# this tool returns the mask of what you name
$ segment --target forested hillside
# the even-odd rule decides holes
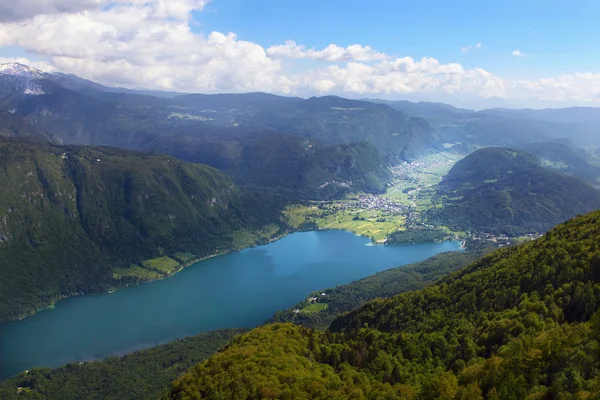
[[[600,209],[600,191],[578,179],[543,167],[536,158],[529,154],[519,150],[504,148],[484,148],[469,155],[455,165],[439,184],[437,194],[442,206],[428,212],[427,217],[433,222],[444,224],[458,230],[476,232],[487,232],[514,236],[526,233],[542,232],[578,214]]]
[[[276,313],[270,322],[293,322],[306,327],[326,330],[333,320],[339,315],[353,310],[376,298],[390,297],[405,292],[421,289],[434,283],[442,277],[465,267],[493,248],[489,247],[477,251],[453,252],[443,253],[420,262],[410,265],[393,268],[359,280],[332,288],[324,289],[311,293],[308,297],[317,297],[320,303],[328,304],[326,309],[318,312],[294,312],[295,308],[300,310],[309,304],[305,299],[293,307]],[[323,292],[326,296],[320,296]]]
[[[0,285],[0,321],[15,319],[48,305],[63,296],[101,292],[111,288],[157,278],[173,272],[176,266],[192,259],[249,245],[259,240],[266,240],[283,228],[279,215],[284,203],[276,194],[238,189],[226,175],[210,167],[182,162],[170,157],[107,148],[41,145],[24,143],[5,139],[0,142]],[[169,257],[154,263],[142,261],[162,256]]]
[[[324,145],[318,140],[309,140],[288,134],[284,134],[271,130],[246,130],[241,129],[221,129],[200,134],[187,131],[171,135],[162,135],[149,142],[145,149],[175,155],[182,160],[205,163],[226,172],[237,182],[247,185],[273,188],[294,198],[307,199],[325,199],[339,196],[348,192],[364,191],[369,192],[382,192],[390,179],[389,164],[374,146],[364,141],[350,144]]]
[[[228,329],[204,333],[193,337],[185,338],[120,357],[110,357],[104,360],[81,363],[71,363],[57,369],[37,368],[20,374],[12,378],[0,383],[0,396],[1,400],[24,399],[77,399],[122,400],[155,399],[168,390],[169,383],[182,374],[193,365],[206,359],[228,343],[235,336],[248,331],[243,329]]]
[[[576,218],[553,229],[536,241],[496,251],[462,270],[425,289],[371,302],[359,309],[335,320],[328,331],[322,332],[289,324],[268,325],[236,338],[230,346],[192,369],[171,386],[170,399],[204,398],[217,399],[281,398],[324,399],[328,398],[415,399],[596,399],[600,391],[600,312],[600,211]]]
[[[44,132],[36,128],[22,119],[7,112],[0,111],[0,137],[9,138],[17,138],[23,140],[42,142],[52,142],[52,137],[48,132]]]

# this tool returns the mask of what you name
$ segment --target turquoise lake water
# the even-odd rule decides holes
[[[71,361],[98,359],[115,355],[121,355],[183,337],[221,328],[257,326],[270,318],[275,311],[293,306],[312,291],[347,283],[390,268],[420,261],[442,252],[460,250],[460,242],[433,243],[399,246],[372,246],[367,239],[343,231],[317,231],[291,234],[276,242],[199,262],[168,279],[144,284],[104,295],[76,297],[58,302],[55,308],[42,311],[31,317],[0,326],[0,380],[35,366],[57,367]]]

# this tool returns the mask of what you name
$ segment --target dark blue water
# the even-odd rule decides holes
[[[312,291],[342,284],[397,266],[423,260],[441,252],[459,250],[460,242],[433,243],[401,246],[371,246],[367,239],[342,231],[317,231],[292,234],[276,242],[200,262],[167,279],[124,289],[112,294],[71,298],[57,303],[55,309],[46,310],[26,319],[0,326],[0,380],[34,366],[56,367],[71,361],[97,359],[113,355],[120,355],[182,337],[226,327],[251,327],[262,323],[279,309],[291,307]]]

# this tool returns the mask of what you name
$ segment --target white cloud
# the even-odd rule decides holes
[[[525,55],[519,50],[515,50],[511,53],[514,56],[520,57]]]
[[[40,62],[32,61],[28,59],[20,57],[0,57],[0,64],[10,63],[14,62],[30,66],[39,70],[43,72],[57,72],[54,66],[47,62]]]
[[[576,73],[574,74],[567,74],[552,78],[543,78],[535,81],[525,80],[518,81],[513,84],[514,88],[513,92],[515,97],[518,97],[520,93],[522,97],[528,96],[543,100],[566,101],[581,103],[586,103],[598,101],[598,89],[600,86],[600,73]]]
[[[351,45],[346,48],[331,44],[322,50],[306,49],[306,47],[298,44],[291,40],[287,40],[285,44],[272,46],[267,49],[267,54],[272,57],[277,58],[306,59],[310,59],[319,61],[336,62],[359,61],[377,61],[389,59],[391,56],[376,51],[369,46],[364,46],[357,44]]]
[[[148,2],[140,0],[117,4],[107,9],[98,9],[66,14],[40,15],[24,21],[0,24],[0,45],[19,46],[30,52],[47,57],[48,61],[59,70],[73,73],[108,84],[132,87],[146,87],[182,90],[201,90],[206,91],[229,90],[274,90],[285,91],[286,83],[284,77],[279,77],[280,62],[268,57],[264,49],[259,45],[238,39],[234,33],[225,34],[214,31],[206,37],[191,32],[187,19],[189,12],[200,5],[199,1],[183,0],[156,0]]]
[[[19,0],[11,2],[5,1],[0,4],[0,21],[9,21],[29,18],[43,14],[55,14],[69,12],[74,12],[96,8],[100,6],[108,4],[108,0]]]
[[[84,11],[97,9],[100,7],[113,7],[121,5],[133,5],[137,6],[150,5],[153,9],[154,16],[159,17],[166,17],[182,19],[186,18],[191,10],[200,10],[211,0],[156,0],[152,1],[140,0],[16,0],[11,2],[7,1],[0,3],[0,21],[10,21],[28,19],[40,15],[48,15],[80,12]]]
[[[292,41],[266,48],[239,38],[233,33],[214,32],[204,35],[191,31],[190,11],[204,8],[206,0],[123,0],[118,2],[101,0],[76,1],[58,0],[39,1],[39,4],[53,5],[23,19],[0,23],[0,46],[15,46],[35,55],[39,62],[30,62],[24,58],[14,59],[0,58],[0,62],[19,61],[46,71],[58,71],[71,73],[109,85],[153,89],[166,89],[187,92],[227,92],[260,91],[297,95],[336,94],[356,97],[366,95],[392,97],[422,94],[431,98],[472,98],[487,97],[556,99],[588,104],[598,104],[598,88],[600,84],[600,74],[576,74],[533,80],[507,80],[480,68],[468,69],[457,63],[443,63],[432,57],[417,59],[406,57],[397,58],[360,44],[344,47],[332,44],[322,49],[312,49]],[[319,61],[330,64],[310,63],[312,69],[299,70],[293,60]],[[33,0],[26,0],[14,9],[24,14],[23,4],[38,4]],[[466,47],[471,51],[484,46],[480,42]]]
[[[474,49],[481,49],[483,46],[484,45],[480,42],[478,42],[474,45],[469,45],[461,47],[461,52],[465,53],[469,52]]]

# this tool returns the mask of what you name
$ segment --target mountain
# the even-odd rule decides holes
[[[46,73],[44,77],[55,82],[68,89],[76,91],[85,94],[102,97],[103,96],[110,97],[110,94],[128,94],[142,96],[149,96],[163,98],[172,98],[181,95],[179,92],[166,91],[144,90],[135,90],[123,88],[106,86],[87,79],[81,78],[73,74],[57,73]]]
[[[427,215],[428,219],[451,227],[458,230],[504,234],[512,236],[535,232],[543,232],[555,225],[577,215],[600,208],[600,191],[578,179],[543,167],[535,157],[522,151],[508,148],[485,148],[474,152],[455,164],[438,186],[438,196],[443,204],[441,208],[430,210]]]
[[[170,157],[108,148],[46,145],[3,139],[0,143],[0,234],[0,321],[15,319],[51,304],[62,297],[85,293],[97,293],[170,274],[192,259],[243,247],[268,239],[286,227],[279,221],[283,203],[277,194],[240,189],[224,174],[210,167],[183,162]]]
[[[269,127],[308,139],[318,140],[326,144],[349,144],[359,142],[367,142],[374,146],[390,161],[408,160],[426,151],[441,150],[437,135],[425,120],[413,117],[385,105],[363,101],[346,99],[335,96],[311,97],[299,103],[286,103],[286,107],[269,107],[257,113],[250,119],[249,124]]]
[[[41,83],[44,79],[44,75],[41,71],[19,63],[8,63],[6,64],[0,64],[0,96],[17,91],[23,92],[26,95],[38,95],[44,93]]]
[[[558,109],[544,109],[540,110],[524,109],[518,110],[510,109],[494,109],[482,111],[481,113],[498,117],[507,118],[517,121],[527,121],[531,124],[542,130],[551,138],[568,138],[581,146],[600,145],[600,108],[590,107],[569,107]]]
[[[359,309],[336,319],[327,331],[322,332],[289,324],[266,325],[234,339],[232,343],[173,382],[168,398],[233,398],[240,399],[263,398],[464,399],[595,399],[600,391],[600,311],[600,247],[600,211],[576,218],[552,230],[536,241],[494,252],[465,268],[424,289],[370,302]]]
[[[540,162],[544,166],[581,179],[593,185],[598,185],[600,182],[600,168],[587,162],[587,155],[584,150],[574,145],[568,140],[564,141],[556,141],[541,143],[526,144],[517,147],[536,157]]]
[[[342,145],[324,145],[318,142],[271,130],[218,129],[201,135],[185,134],[161,135],[144,146],[144,150],[165,152],[187,161],[205,163],[226,172],[238,182],[248,185],[274,188],[294,198],[324,199],[337,197],[346,192],[382,192],[391,178],[387,162],[374,146],[364,142]]]
[[[68,144],[114,146],[121,148],[166,153],[185,160],[207,164],[219,168],[232,175],[237,184],[289,189],[303,198],[327,198],[339,196],[348,191],[382,191],[390,178],[389,164],[441,149],[437,135],[425,120],[413,117],[385,105],[332,97],[304,99],[260,93],[205,95],[198,94],[157,97],[142,93],[114,90],[71,75],[42,73],[34,71],[23,76],[27,84],[40,86],[40,90],[35,96],[25,91],[22,86],[6,83],[11,89],[0,98],[0,109],[10,113],[49,135],[55,143]],[[12,82],[24,66],[5,68],[8,72],[0,78],[0,82]],[[258,149],[263,153],[250,154]]]
[[[479,147],[494,146],[518,146],[522,144],[551,141],[561,138],[568,138],[580,146],[600,145],[600,108],[586,107],[535,110],[529,109],[497,108],[498,105],[482,103],[475,110],[455,107],[447,104],[427,102],[372,100],[372,101],[386,104],[393,108],[403,111],[413,116],[425,119],[440,135],[443,140],[448,143],[458,143],[462,146],[474,150]]]

